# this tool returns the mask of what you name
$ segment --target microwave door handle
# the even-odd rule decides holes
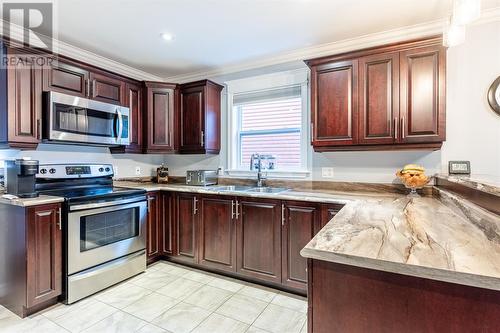
[[[118,121],[118,127],[117,142],[120,142],[122,136],[123,130],[123,116],[120,110],[120,108],[117,108],[116,110]]]

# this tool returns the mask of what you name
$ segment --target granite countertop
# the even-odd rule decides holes
[[[218,192],[202,187],[171,184],[162,184],[127,182],[114,182],[118,186],[134,187],[154,191],[160,190],[212,194],[229,195],[345,204],[340,211],[313,239],[301,252],[304,257],[402,274],[491,289],[500,290],[500,217],[488,212],[441,189],[439,197],[428,197],[412,198],[392,193],[351,193],[331,191],[312,191],[303,192],[295,190],[274,194],[239,192]]]
[[[18,206],[23,207],[35,206],[39,205],[55,203],[64,202],[64,197],[59,197],[53,196],[41,195],[35,198],[23,198],[7,199],[2,197],[3,193],[0,193],[0,204],[5,204]]]
[[[439,174],[435,176],[439,179],[443,179],[451,182],[461,184],[468,187],[487,193],[495,195],[500,196],[500,178],[486,175],[453,175]]]
[[[302,256],[309,258],[402,274],[485,288],[500,290],[500,217],[483,210],[473,204],[463,203],[456,207],[445,205],[445,202],[431,197],[412,198],[401,197],[392,199],[379,199],[355,200],[346,205],[313,239],[301,252]],[[460,198],[453,197],[454,202],[460,202]]]

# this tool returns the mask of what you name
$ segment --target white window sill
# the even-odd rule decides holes
[[[262,172],[263,176],[269,179],[288,178],[304,179],[310,177],[310,171],[280,171],[274,170],[270,171],[266,170]],[[246,178],[257,178],[257,171],[239,170],[234,169],[232,170],[226,170],[225,172],[226,176],[230,177],[239,178],[243,177]]]

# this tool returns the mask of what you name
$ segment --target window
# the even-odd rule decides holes
[[[307,133],[305,133],[306,111],[303,93],[306,89],[305,85],[299,84],[290,86],[278,87],[259,91],[236,93],[233,97],[232,112],[231,116],[233,125],[233,139],[230,143],[233,156],[233,164],[230,168],[234,170],[246,171],[250,170],[250,159],[252,154],[256,153],[273,155],[276,157],[275,170],[279,172],[297,171],[304,172],[307,167],[306,163],[307,157],[306,141]]]

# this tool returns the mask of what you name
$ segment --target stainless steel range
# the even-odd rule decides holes
[[[65,302],[69,304],[99,291],[146,270],[146,255],[145,246],[147,203],[145,190],[116,187],[112,186],[113,169],[111,165],[89,164],[53,164],[51,165],[40,165],[35,188],[42,194],[64,197],[62,229],[64,237],[64,288]]]

